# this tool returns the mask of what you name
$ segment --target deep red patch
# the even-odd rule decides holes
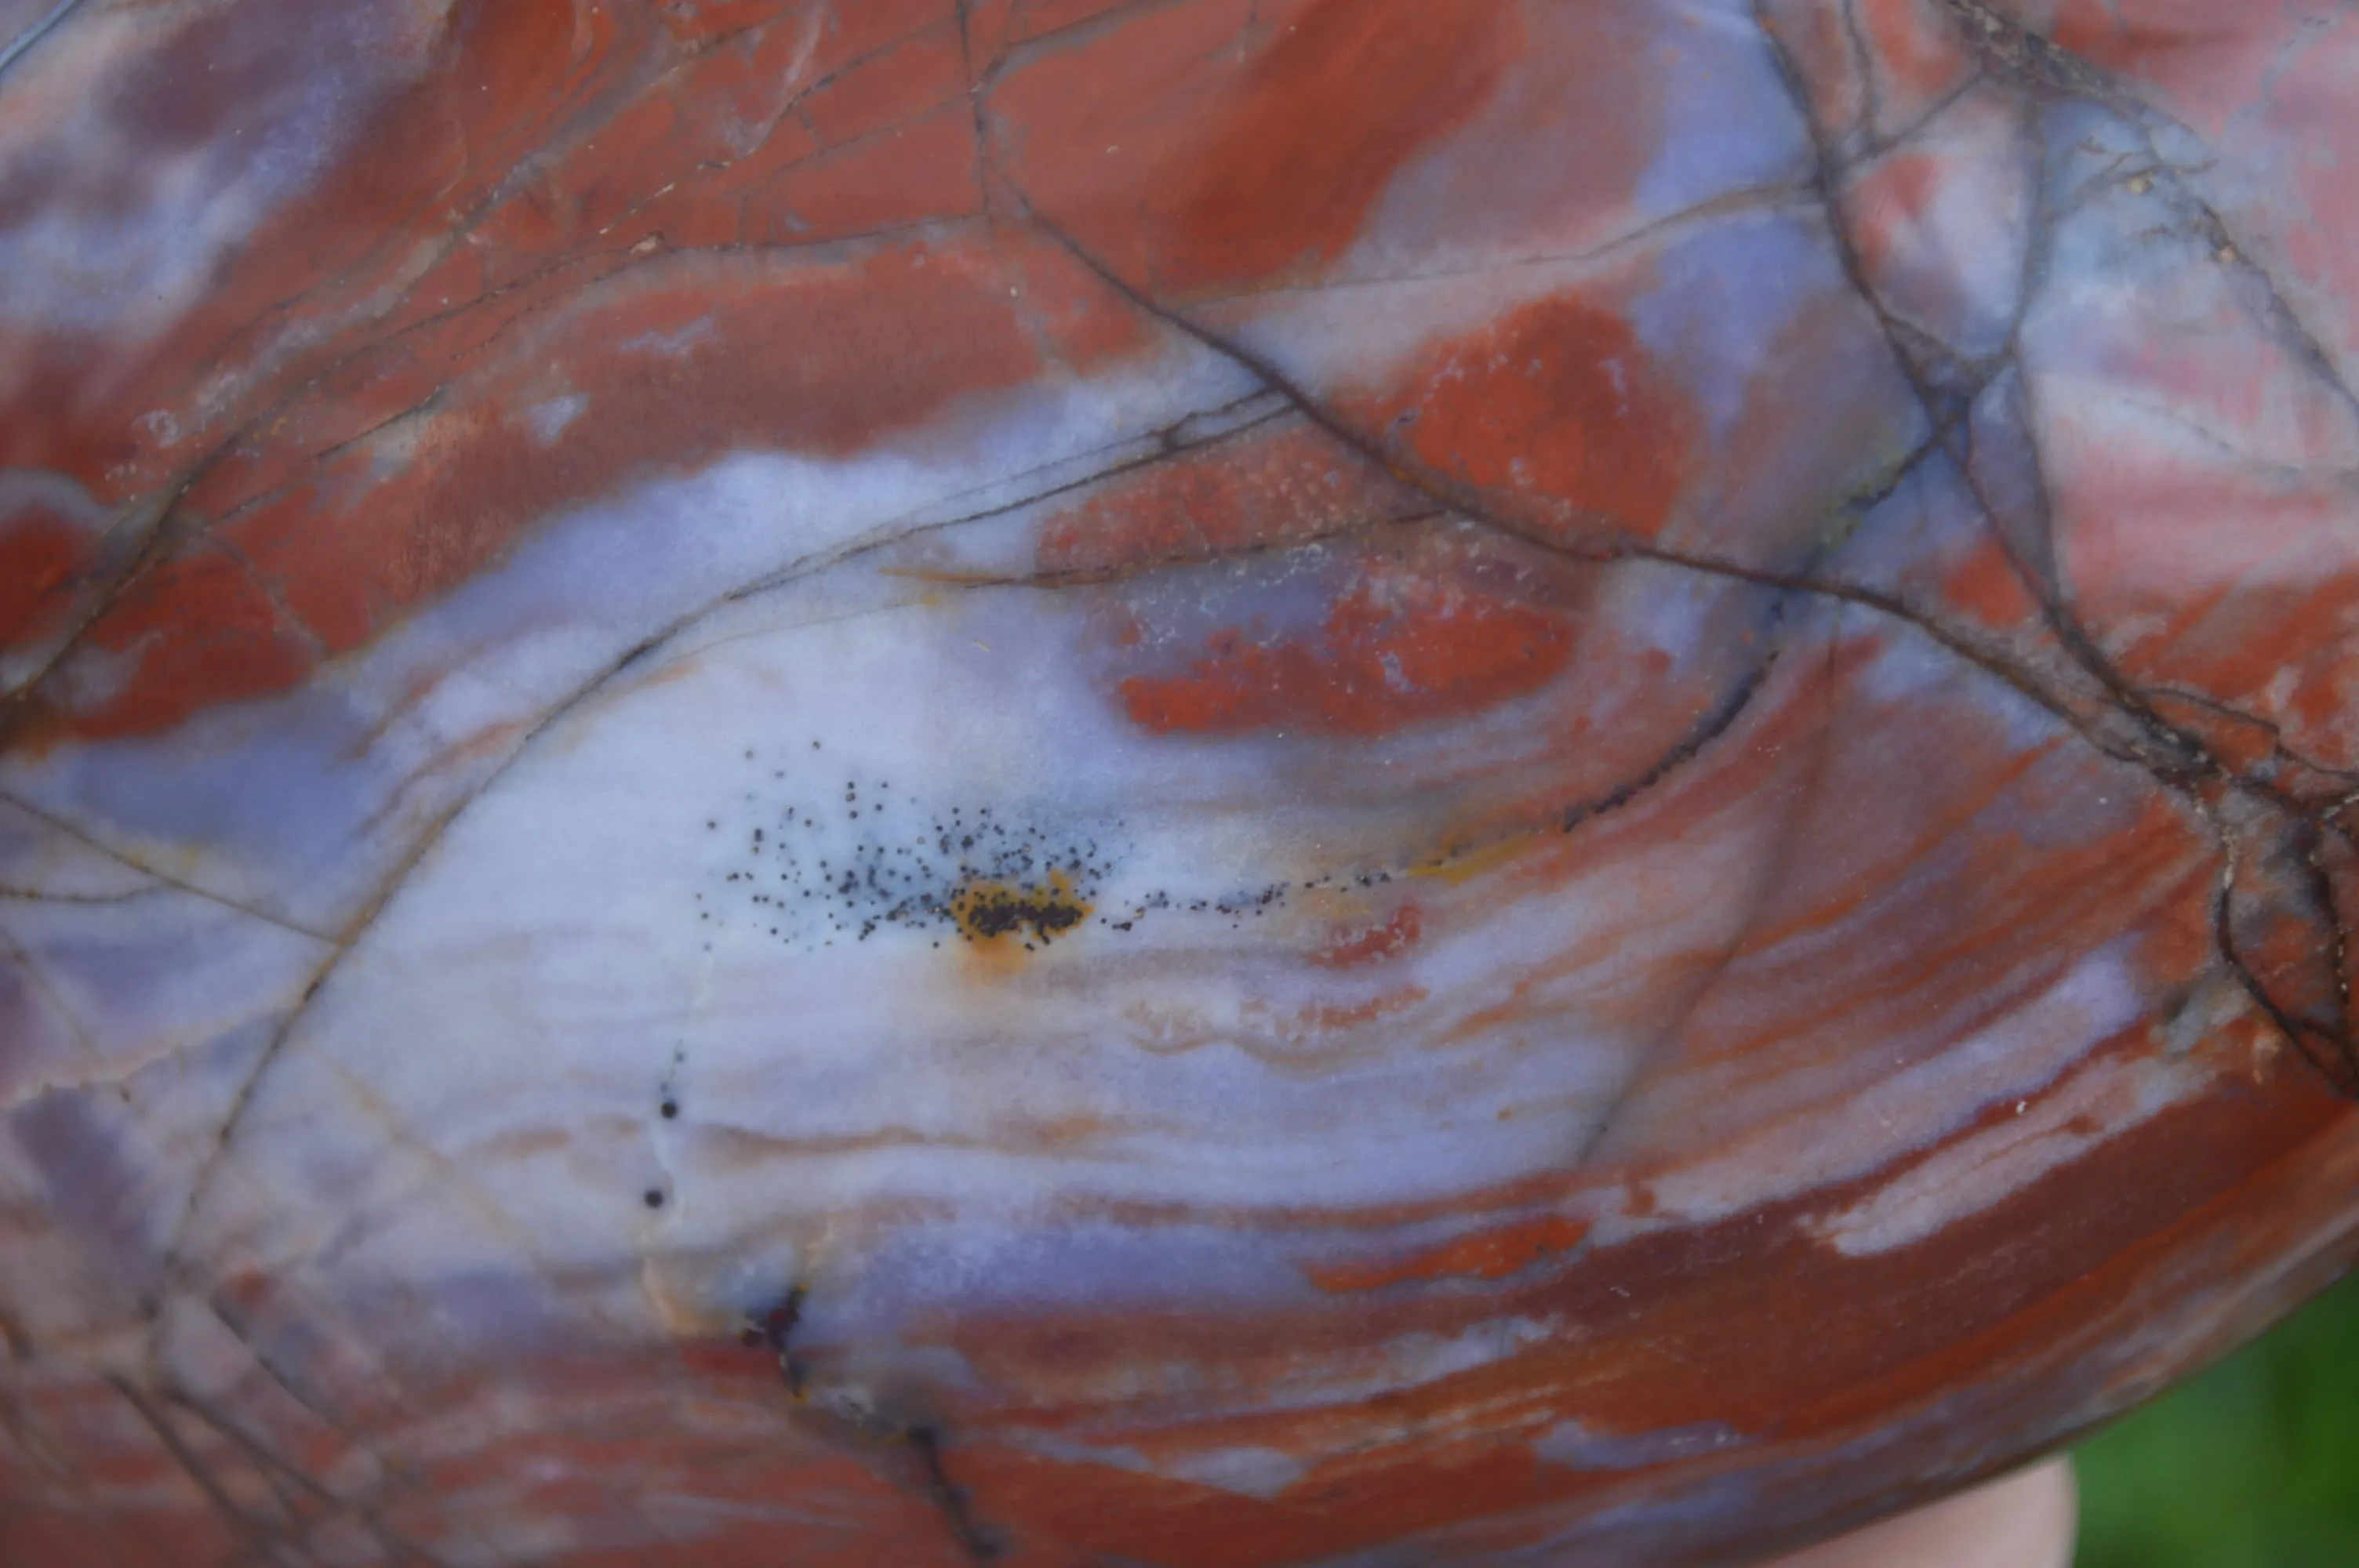
[[[1557,296],[1533,301],[1430,352],[1380,396],[1357,400],[1351,411],[1440,475],[1472,489],[1567,505],[1647,535],[1658,531],[1674,508],[1691,467],[1698,421],[1683,394],[1660,374],[1626,319],[1575,296]]]

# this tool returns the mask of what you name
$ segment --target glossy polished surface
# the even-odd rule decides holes
[[[2291,1305],[2359,1247],[2346,955],[2359,770],[2359,16],[2327,0],[0,0],[0,1558],[39,1564],[438,1563],[1247,1568],[1742,1561],[1969,1482],[2118,1411]]]

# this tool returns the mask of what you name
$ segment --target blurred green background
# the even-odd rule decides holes
[[[2230,1360],[2100,1433],[2075,1453],[2082,1487],[2082,1528],[2078,1568],[2359,1568],[2359,1275],[2354,1275]]]

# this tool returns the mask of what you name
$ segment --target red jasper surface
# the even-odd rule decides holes
[[[33,1564],[410,1563],[1281,1568],[1750,1562],[1957,1488],[2061,1444],[2258,1331],[2359,1252],[2350,931],[2359,903],[2359,215],[2340,156],[2359,142],[2359,15],[2280,0],[0,0],[0,1560]]]

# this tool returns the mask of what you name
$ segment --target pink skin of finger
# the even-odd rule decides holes
[[[2077,1512],[2075,1486],[2069,1461],[2059,1459],[1763,1565],[1767,1568],[2066,1568],[2071,1560]]]

